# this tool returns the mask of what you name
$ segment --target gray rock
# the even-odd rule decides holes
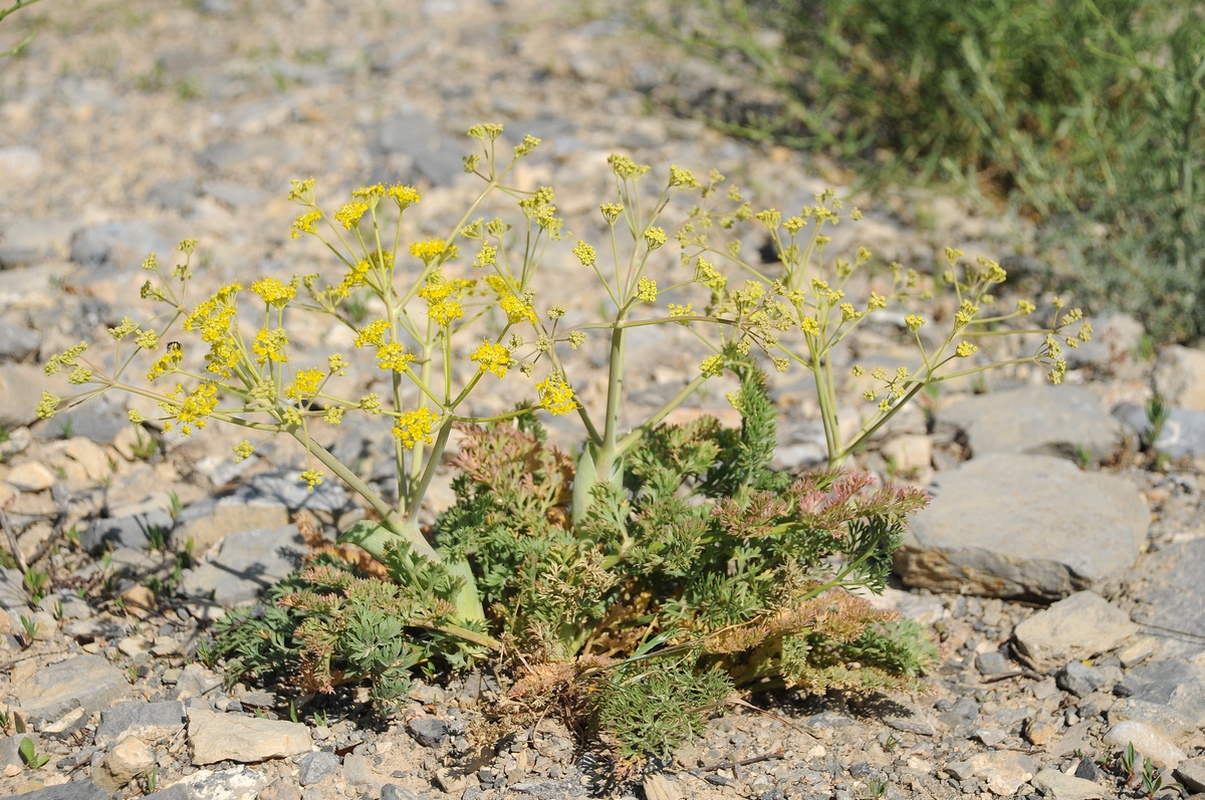
[[[1180,710],[1164,703],[1132,697],[1128,697],[1117,702],[1108,710],[1108,719],[1111,724],[1117,724],[1124,721],[1136,721],[1149,725],[1177,743],[1188,744],[1198,731],[1198,716]],[[1191,683],[1186,687],[1190,692],[1194,688]],[[1172,694],[1181,687],[1178,686],[1167,694]],[[1198,682],[1195,688],[1199,691],[1200,686]]]
[[[67,257],[70,249],[71,235],[78,221],[67,218],[48,218],[37,220],[23,220],[20,224],[10,223],[6,225],[0,240],[0,269],[7,269],[51,259],[61,259]]]
[[[104,747],[127,736],[135,736],[149,744],[170,738],[185,727],[185,705],[179,701],[167,701],[148,703],[135,701],[120,703],[102,712],[100,724],[96,731],[95,740],[97,746]]]
[[[16,569],[0,569],[0,609],[7,611],[11,610],[20,613],[30,613],[30,598],[25,589],[22,573]]]
[[[237,487],[229,496],[234,502],[282,506],[292,512],[303,510],[332,512],[350,509],[350,500],[346,491],[335,481],[327,480],[310,491],[305,483],[299,480],[297,470],[277,470],[254,475],[244,484]]]
[[[448,185],[464,172],[462,157],[466,153],[453,137],[449,137],[438,124],[419,113],[407,111],[381,123],[372,136],[376,154],[387,158],[390,165],[396,167],[408,161],[403,180],[426,179],[436,186]]]
[[[1092,800],[1109,797],[1105,791],[1094,782],[1060,772],[1056,769],[1046,768],[1038,772],[1033,778],[1031,782],[1044,796],[1058,800]]]
[[[28,718],[57,719],[76,707],[83,707],[89,714],[100,712],[129,695],[130,688],[124,673],[100,655],[81,655],[64,660],[40,669],[17,692],[22,710]]]
[[[1150,437],[1152,430],[1145,407],[1131,403],[1123,403],[1113,410],[1113,414],[1158,451],[1174,459],[1199,457],[1205,454],[1205,412],[1175,407],[1169,408],[1167,418],[1156,440],[1152,443]]]
[[[148,796],[161,800],[255,800],[269,781],[266,776],[238,765],[238,767],[219,771],[201,770],[182,779],[172,786]]]
[[[1169,345],[1160,352],[1152,374],[1152,382],[1156,393],[1169,405],[1197,411],[1205,412],[1205,351],[1178,345]]]
[[[299,567],[307,548],[295,524],[277,528],[242,531],[226,536],[218,552],[208,561],[185,573],[180,588],[182,593],[188,596],[206,598],[211,596],[217,602],[224,604],[237,604],[251,602],[263,591]]]
[[[36,410],[45,390],[62,397],[70,387],[62,376],[47,377],[41,367],[25,364],[7,363],[0,365],[0,428],[11,429],[30,425],[38,420]],[[47,422],[54,425],[57,432],[61,423],[60,415]]]
[[[1091,757],[1086,756],[1081,759],[1077,765],[1074,773],[1075,777],[1094,782],[1098,782],[1104,777],[1104,773]]]
[[[22,361],[37,353],[39,344],[39,337],[36,332],[25,326],[15,324],[0,317],[0,361]]]
[[[381,800],[430,800],[430,796],[393,784],[385,784],[381,790]]]
[[[227,495],[219,498],[207,497],[184,508],[177,520],[177,526],[173,531],[173,543],[180,547],[191,541],[194,553],[203,554],[232,533],[254,529],[273,529],[289,524],[289,510],[282,505],[266,503],[249,504]]]
[[[938,413],[941,423],[951,423],[966,431],[970,447],[975,458],[998,453],[1020,453],[1055,456],[1075,460],[1079,459],[1081,451],[1086,452],[1095,463],[1116,450],[1121,440],[1119,423],[1102,408],[1099,400],[1089,389],[1079,386],[1053,386],[1044,384],[972,396]]]
[[[1126,674],[1126,684],[1133,694],[1127,700],[1152,704],[1157,707],[1170,707],[1198,725],[1205,721],[1205,666],[1186,660],[1168,658],[1146,663],[1132,669]],[[1150,722],[1147,717],[1134,717]]]
[[[998,651],[993,651],[977,655],[975,661],[976,669],[983,675],[987,676],[1000,674],[1011,671],[1014,668],[1004,654]]]
[[[930,488],[935,500],[914,517],[895,559],[895,570],[907,585],[948,592],[962,592],[995,597],[1055,600],[1083,588],[1112,588],[1134,564],[1149,524],[1149,510],[1135,486],[1113,475],[1083,472],[1067,461],[1047,456],[1001,454],[974,459],[955,471],[939,473]]]
[[[32,427],[33,434],[40,439],[61,439],[64,428],[69,425],[73,436],[82,436],[98,444],[107,445],[113,444],[119,432],[130,425],[126,410],[120,405],[109,397],[103,397],[71,410],[59,413],[49,420],[40,421]],[[66,382],[60,377],[50,389],[54,393],[61,393]]]
[[[103,518],[92,520],[86,527],[79,531],[80,544],[85,550],[92,552],[98,549],[107,549],[111,546],[138,549],[146,549],[150,540],[149,530],[153,527],[158,528],[167,544],[171,542],[170,533],[175,524],[170,513],[163,510],[156,510],[146,513],[114,518]]]
[[[1051,663],[1067,662],[1072,659],[1084,659],[1112,650],[1139,630],[1125,613],[1098,595],[1085,591],[1073,595],[1034,615],[1016,626],[1014,633],[1019,653],[1040,668]]]
[[[236,714],[225,714],[190,708],[188,715],[188,738],[193,754],[193,764],[205,765],[226,761],[253,763],[268,759],[299,755],[311,751],[311,738],[309,729],[303,724],[279,720],[246,717]]]
[[[1077,697],[1082,698],[1106,686],[1110,677],[1103,669],[1085,664],[1077,659],[1067,663],[1056,676],[1056,682],[1059,688],[1072,694]]]
[[[175,690],[177,699],[182,700],[197,697],[203,697],[212,692],[222,685],[222,678],[212,671],[199,664],[194,663],[187,665],[177,678]]]
[[[105,790],[88,780],[79,780],[35,790],[14,796],[13,800],[112,800],[113,796],[111,792]]]
[[[1189,791],[1198,793],[1205,792],[1205,757],[1199,756],[1184,761],[1175,769],[1174,776]]]
[[[343,770],[345,779],[352,785],[368,785],[377,781],[373,773],[367,756],[356,753],[349,753],[344,758]]]
[[[177,180],[169,179],[157,182],[148,192],[146,199],[150,203],[164,209],[173,210],[183,213],[189,213],[194,209],[198,190],[195,180]]]
[[[1142,325],[1132,317],[1124,313],[1109,312],[1090,318],[1093,331],[1092,339],[1076,348],[1063,351],[1071,369],[1075,369],[1088,366],[1107,370],[1117,363],[1131,360],[1139,350],[1144,332]]]
[[[421,717],[410,720],[407,724],[407,728],[412,737],[420,744],[426,747],[437,748],[447,741],[448,735],[447,723],[443,720],[429,717]]]
[[[340,759],[335,753],[327,751],[319,751],[310,753],[303,757],[298,766],[299,774],[299,782],[302,787],[309,786],[318,782],[337,771],[340,765]]]
[[[72,261],[90,267],[94,276],[109,276],[136,269],[152,251],[166,258],[173,245],[148,223],[139,221],[105,223],[79,230],[72,236],[70,256]]]
[[[1205,538],[1197,538],[1168,546],[1146,556],[1138,565],[1128,584],[1127,594],[1137,603],[1132,614],[1136,622],[1151,625],[1150,633],[1160,639],[1162,653],[1196,653],[1202,649],[1200,643],[1205,637],[1205,586],[1200,579],[1205,573]]]
[[[1102,739],[1105,744],[1116,749],[1124,749],[1131,743],[1139,754],[1149,759],[1160,769],[1176,767],[1187,758],[1186,753],[1154,728],[1142,722],[1127,720],[1112,726]]]

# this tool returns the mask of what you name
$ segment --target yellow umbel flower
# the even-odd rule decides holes
[[[361,328],[353,342],[355,347],[360,348],[368,345],[379,346],[384,344],[384,337],[388,329],[388,322],[384,319],[378,318],[368,323]]]
[[[315,368],[310,368],[299,371],[294,377],[294,381],[285,387],[285,396],[290,399],[301,401],[312,397],[316,394],[325,374],[322,370]]]
[[[289,285],[273,277],[268,277],[255,281],[251,286],[251,290],[259,296],[264,302],[277,308],[282,308],[294,298],[299,284],[299,279],[295,275]]]
[[[565,381],[562,375],[554,373],[536,384],[536,389],[539,394],[539,405],[554,415],[560,415],[570,413],[577,409],[577,405],[572,388]]]
[[[288,342],[287,332],[282,328],[275,328],[270,331],[265,328],[259,330],[252,344],[252,349],[257,357],[257,361],[261,366],[269,360],[275,363],[281,363],[288,361],[284,350]]]
[[[386,371],[403,372],[408,365],[414,360],[414,355],[405,351],[405,346],[397,342],[391,342],[381,345],[378,349],[376,354],[379,368]]]
[[[307,484],[307,491],[312,492],[316,485],[320,485],[323,481],[324,472],[312,469],[309,469],[299,474],[299,479]]]
[[[508,293],[500,297],[499,306],[507,315],[508,320],[512,325],[525,320],[533,324],[538,320],[531,304],[525,302],[513,293]]]
[[[424,407],[419,409],[401,414],[392,431],[395,438],[407,449],[412,449],[421,443],[432,444],[434,440],[433,432],[439,421],[439,417],[428,408]]]
[[[312,210],[296,217],[290,231],[290,238],[296,239],[305,234],[316,234],[316,226],[322,215],[320,211],[316,210]]]
[[[484,341],[474,352],[469,359],[478,364],[481,372],[491,372],[499,377],[504,377],[513,362],[510,351],[504,345]]]

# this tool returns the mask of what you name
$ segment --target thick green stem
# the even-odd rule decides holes
[[[572,515],[574,526],[583,521],[591,501],[591,490],[595,486],[615,479],[616,463],[619,453],[617,446],[619,418],[619,405],[622,395],[626,333],[624,326],[627,311],[622,309],[616,319],[612,330],[609,365],[609,378],[603,436],[601,446],[589,440],[583,448],[577,467],[574,483]]]
[[[486,618],[470,565],[465,561],[447,561],[427,541],[416,521],[404,518],[364,481],[323,447],[305,436],[299,427],[289,432],[319,461],[368,502],[381,517],[385,527],[394,535],[406,541],[415,552],[435,563],[443,564],[449,573],[464,580],[456,601],[458,620],[464,622],[482,622]],[[379,560],[384,554],[384,540],[355,542]]]

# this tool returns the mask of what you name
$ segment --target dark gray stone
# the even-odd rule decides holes
[[[335,753],[327,751],[320,751],[307,754],[301,760],[298,766],[299,774],[299,782],[302,787],[313,785],[337,771],[340,765],[340,759]]]
[[[22,361],[36,354],[39,346],[39,337],[37,333],[25,326],[15,324],[5,319],[0,318],[0,360]]]
[[[1205,792],[1205,757],[1198,756],[1180,763],[1174,771],[1174,777],[1191,792],[1198,793]]]
[[[1077,765],[1074,776],[1081,779],[1096,782],[1105,776],[1103,772],[1091,757],[1084,756]]]
[[[425,747],[436,748],[444,744],[448,738],[448,726],[444,720],[428,717],[421,717],[410,720],[407,724],[408,731],[417,742]]]
[[[1086,588],[1109,589],[1118,584],[1137,560],[1140,543],[1145,541],[1150,518],[1148,507],[1135,487],[1117,476],[1081,471],[1068,461],[1048,456],[1001,454],[971,460],[955,471],[938,473],[930,488],[934,501],[913,518],[895,558],[895,570],[906,584],[938,591],[1010,598],[1054,600]]]
[[[393,784],[385,784],[381,790],[381,800],[430,800],[430,796]]]
[[[93,275],[112,275],[137,268],[152,251],[166,258],[173,245],[148,223],[139,221],[105,223],[79,230],[72,237],[70,257],[72,261],[91,268]]]
[[[149,744],[169,738],[185,728],[185,706],[181,701],[143,702],[133,701],[118,704],[102,712],[100,724],[96,733],[96,744],[102,747],[118,741],[128,735],[132,735]]]
[[[170,513],[163,510],[155,510],[148,513],[115,518],[104,518],[92,520],[84,529],[79,532],[81,547],[90,552],[98,548],[123,547],[138,549],[146,549],[150,540],[149,530],[155,526],[162,532],[165,542],[170,542],[170,533],[175,523]]]
[[[13,800],[112,800],[114,794],[99,787],[88,780],[79,780],[60,785],[47,787],[14,796]]]
[[[1084,697],[1104,687],[1108,679],[1104,671],[1096,667],[1090,666],[1078,661],[1069,661],[1059,672],[1056,676],[1056,683],[1058,687],[1080,698]]]
[[[1193,458],[1205,455],[1205,412],[1181,408],[1170,408],[1168,412],[1168,417],[1153,445],[1156,451],[1163,453],[1173,459],[1178,459],[1186,457]],[[1152,432],[1146,409],[1133,403],[1123,403],[1113,410],[1113,414],[1147,442]]]
[[[99,655],[81,655],[41,668],[19,692],[21,709],[28,718],[57,719],[76,707],[83,707],[89,714],[99,712],[129,695],[130,688],[124,672]]]
[[[975,665],[980,674],[989,676],[996,675],[1011,671],[1014,668],[1007,658],[1000,651],[993,651],[991,652],[983,653],[976,656]]]
[[[375,133],[375,149],[377,154],[392,159],[399,156],[410,161],[410,170],[415,177],[424,178],[437,186],[451,184],[463,171],[463,157],[467,152],[455,137],[448,135],[438,124],[419,113],[408,111],[391,118],[380,124]]]
[[[1075,460],[1085,451],[1095,464],[1118,448],[1121,440],[1121,425],[1102,408],[1099,400],[1088,388],[1079,386],[1053,386],[1043,384],[973,396],[938,413],[940,422],[953,424],[966,431],[970,447],[976,458],[995,453],[1020,453],[1055,456]]]
[[[299,567],[307,548],[295,524],[278,528],[250,530],[231,534],[224,539],[217,554],[207,562],[185,573],[180,591],[187,596],[207,598],[212,597],[217,603],[234,604],[252,602],[261,593]]]
[[[1205,724],[1205,667],[1177,658],[1152,661],[1135,667],[1126,673],[1126,685],[1134,692],[1125,702],[1127,708],[1142,708],[1142,704],[1169,707],[1179,713],[1175,717],[1185,716],[1199,724]],[[1140,717],[1136,711],[1130,718],[1164,727],[1164,723],[1156,723],[1150,717],[1151,709],[1146,709]]]
[[[1132,616],[1134,621],[1151,625],[1150,634],[1160,639],[1163,651],[1194,654],[1202,650],[1201,642],[1205,640],[1205,585],[1200,578],[1205,572],[1205,538],[1198,538],[1168,546],[1147,555],[1138,565],[1129,581],[1128,594],[1136,603]]]

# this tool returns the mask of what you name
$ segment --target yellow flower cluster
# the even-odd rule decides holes
[[[646,276],[641,276],[638,282],[636,294],[637,298],[643,302],[655,302],[657,298],[657,286],[656,281],[651,279]]]
[[[297,372],[292,383],[288,384],[285,389],[285,396],[290,399],[302,401],[312,397],[316,394],[320,385],[326,374],[322,370],[315,368],[307,368]]]
[[[509,323],[516,324],[525,320],[533,324],[537,323],[537,317],[532,304],[523,300],[513,293],[509,292],[499,297],[499,307],[506,313]]]
[[[323,482],[324,472],[312,469],[308,469],[299,474],[299,479],[307,484],[307,491],[312,492],[315,487]]]
[[[378,349],[376,354],[379,368],[386,371],[403,372],[414,359],[414,355],[407,352],[403,344],[396,342],[390,342],[381,345]]]
[[[424,407],[400,415],[392,431],[395,438],[407,449],[412,449],[420,443],[432,444],[434,440],[433,432],[440,418],[428,408]]]
[[[87,342],[82,341],[66,349],[63,353],[54,355],[50,359],[44,368],[44,371],[47,376],[51,376],[60,372],[65,367],[76,367],[78,358],[87,350],[88,346]]]
[[[368,210],[368,204],[361,200],[355,200],[342,206],[335,215],[335,220],[342,224],[344,228],[349,230],[357,225],[363,216]]]
[[[577,409],[577,405],[572,388],[568,384],[560,373],[553,373],[543,380],[536,383],[536,389],[539,394],[539,406],[555,415],[559,415],[571,413]]]
[[[469,359],[478,364],[480,371],[493,373],[499,377],[504,377],[513,363],[510,351],[504,345],[484,341],[474,352]]]
[[[288,360],[285,351],[288,340],[287,332],[282,328],[278,327],[271,330],[264,328],[258,331],[252,345],[252,349],[256,356],[258,364],[262,366],[268,361],[275,363],[282,363]]]
[[[383,344],[385,339],[385,335],[388,330],[388,322],[384,319],[378,318],[364,325],[358,332],[353,342],[355,347],[360,348],[368,345],[379,346]]]
[[[473,286],[473,281],[460,279],[446,280],[438,271],[428,278],[427,283],[417,291],[418,296],[427,301],[429,318],[442,327],[447,327],[455,320],[464,316],[460,298],[464,291]]]
[[[574,255],[578,257],[583,266],[592,267],[596,262],[596,253],[594,248],[589,244],[584,241],[579,241],[572,251]]]
[[[316,225],[322,216],[321,211],[315,209],[304,213],[296,217],[290,231],[290,238],[296,239],[305,234],[315,235],[317,231]]]
[[[437,239],[429,239],[413,243],[409,249],[410,254],[419,259],[425,264],[429,264],[438,257],[443,256],[447,253],[446,259],[454,258],[455,247],[449,248],[445,241]]]
[[[251,456],[254,451],[254,447],[249,440],[245,439],[232,447],[235,454],[235,463],[240,462],[245,460]]]
[[[196,386],[193,391],[187,394],[176,408],[173,415],[181,425],[181,432],[186,435],[190,435],[194,424],[198,429],[206,427],[207,419],[216,407],[217,403],[217,385],[211,382],[204,382]],[[183,386],[177,385],[176,390],[167,396],[173,398],[177,397],[183,390]]]
[[[294,298],[300,280],[295,275],[290,283],[286,284],[274,277],[261,278],[251,285],[251,290],[261,298],[264,302],[277,308],[282,308]]]

